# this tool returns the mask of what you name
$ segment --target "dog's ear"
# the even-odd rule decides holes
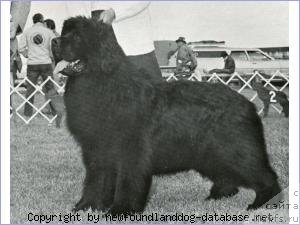
[[[112,73],[117,69],[118,69],[121,63],[124,59],[125,55],[118,43],[112,27],[112,26],[105,24],[102,22],[93,20],[92,22],[94,26],[94,34],[92,37],[88,37],[89,40],[93,39],[93,43],[88,44],[90,45],[92,44],[93,48],[88,54],[88,58],[87,62],[89,69],[97,71],[98,70],[107,74]]]

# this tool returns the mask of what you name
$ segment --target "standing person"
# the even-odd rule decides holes
[[[44,22],[45,26],[53,32],[55,36],[56,37],[60,36],[56,31],[56,27],[55,22],[51,19],[48,19],[44,20]],[[42,111],[45,114],[50,114],[52,113],[49,104],[47,104]],[[55,67],[54,58],[52,54],[52,51],[50,51],[52,62],[52,66],[54,70]],[[45,102],[49,101],[48,100],[47,96],[45,94]],[[54,74],[53,73],[53,77],[56,82],[59,80],[55,79]],[[45,86],[44,85],[43,91],[46,92]],[[55,84],[54,87],[56,87]]]
[[[112,25],[118,42],[129,59],[137,68],[145,70],[153,80],[162,80],[162,76],[155,54],[154,42],[152,36],[152,27],[149,9],[151,2],[149,1],[143,1],[139,2],[128,2],[124,3],[108,2],[105,3],[101,2],[92,2],[92,16],[97,15],[97,11],[100,11],[99,20]]]
[[[182,72],[187,69],[190,71],[194,71],[197,66],[197,62],[196,58],[193,53],[192,49],[186,45],[186,42],[184,37],[179,37],[176,41],[178,49],[177,51],[176,66],[176,73],[178,73]]]
[[[50,45],[51,41],[55,36],[53,32],[49,29],[44,26],[44,22],[43,15],[38,13],[33,16],[33,26],[25,31],[22,38],[20,42],[20,52],[28,51],[27,72],[27,76],[30,81],[35,85],[37,82],[39,76],[41,76],[44,81],[50,76],[52,76],[53,72]],[[49,81],[45,84],[45,88],[47,99],[51,96],[56,94],[53,83]],[[31,117],[33,113],[33,107],[27,103],[25,105],[24,112],[25,116]],[[36,88],[28,82],[27,87],[26,98],[30,97]],[[56,111],[53,103],[50,102],[51,111],[53,115],[56,115]],[[34,95],[29,100],[33,105],[34,99]],[[59,117],[60,115],[56,116]]]
[[[48,19],[44,20],[44,23],[48,29],[49,29],[53,32],[56,37],[60,36],[56,30],[56,26],[54,21],[51,19]]]
[[[15,78],[16,76],[17,70],[21,70],[22,63],[18,50],[18,41],[16,37],[18,35],[22,33],[27,20],[28,15],[30,11],[30,7],[31,5],[30,1],[19,1],[17,2],[13,1],[12,3],[11,1],[10,12],[10,17],[11,15],[10,22],[10,81],[12,88],[14,85]],[[12,108],[12,98],[10,102]]]
[[[231,55],[229,54],[232,52],[228,51],[226,51],[221,53],[221,57],[223,58],[224,62],[224,68],[222,69],[213,69],[209,71],[204,70],[203,69],[204,73],[212,74],[216,73],[217,74],[228,74],[230,75],[234,73],[235,71],[235,62]],[[227,82],[230,78],[230,76],[228,76],[221,78],[225,81],[223,82]],[[240,83],[239,84],[240,86]]]
[[[155,54],[154,42],[152,35],[152,29],[151,18],[149,8],[151,2],[146,1],[144,2],[137,2],[115,3],[112,2],[105,5],[100,2],[93,2],[92,9],[94,13],[100,10],[104,10],[99,16],[99,20],[112,25],[118,42],[129,59],[138,69],[142,69],[146,71],[150,78],[156,81],[162,80],[162,76]]]
[[[77,3],[70,2],[66,3],[67,15],[70,16],[83,15],[87,16],[87,12],[90,8],[89,15],[92,11],[92,17],[107,24],[112,25],[118,42],[129,59],[137,68],[146,71],[150,79],[157,80],[162,80],[162,76],[155,54],[154,42],[152,36],[152,28],[149,8],[150,2],[146,1],[136,2],[108,2],[96,1],[94,2],[90,2],[90,5],[85,4],[80,8],[76,7]]]

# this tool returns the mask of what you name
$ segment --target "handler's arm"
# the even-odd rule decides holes
[[[135,16],[139,14],[149,7],[150,3],[151,2],[144,1],[146,2],[141,2],[121,3],[114,3],[114,2],[105,4],[101,2],[93,2],[92,5],[92,11],[101,10],[107,11],[108,12],[110,10],[109,16],[115,18],[112,18],[114,22],[117,22],[128,19]],[[113,10],[113,15],[111,14],[111,10]]]
[[[146,2],[139,2],[124,4],[117,6],[113,8],[115,12],[115,22],[118,22],[135,16],[139,14],[149,7],[150,3],[149,1],[144,1]]]

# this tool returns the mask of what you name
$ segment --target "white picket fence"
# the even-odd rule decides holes
[[[51,124],[55,120],[56,116],[49,116],[42,112],[42,111],[47,105],[51,100],[45,101],[40,107],[34,106],[36,105],[30,103],[29,100],[32,96],[39,94],[46,95],[43,91],[43,86],[49,81],[53,83],[57,88],[59,92],[63,93],[64,88],[64,84],[60,85],[56,82],[50,76],[46,80],[39,84],[35,85],[26,77],[18,83],[17,87],[11,87],[10,96],[19,96],[22,100],[21,104],[15,107],[11,108],[12,112],[10,117],[16,116],[22,119],[26,123],[24,124],[29,124],[36,116],[40,115]],[[236,72],[230,76],[221,74],[201,75],[192,74],[191,76],[186,79],[196,82],[220,82],[225,85],[229,85],[230,83],[238,81],[241,86],[239,89],[234,88],[237,92],[243,94],[243,92],[247,90],[252,89],[251,82],[257,77],[265,82],[264,86],[272,90],[279,91],[285,91],[289,84],[289,78],[287,74],[284,74],[277,70],[273,75],[268,78],[265,77],[257,71],[251,74],[241,75]],[[32,85],[35,89],[33,93],[27,98],[25,96],[25,91],[23,90],[21,94],[20,87],[26,84],[27,82]],[[35,111],[30,118],[25,117],[21,110],[27,102]],[[165,77],[167,82],[173,81],[177,82],[178,78],[172,73],[168,73],[168,76]],[[279,89],[271,83],[271,82],[279,79],[285,82]],[[278,106],[273,104],[271,106],[280,114],[282,113],[282,109]],[[254,101],[258,97],[256,91],[251,98],[248,97],[250,101]],[[260,115],[263,111],[263,107],[257,110]],[[230,78],[226,81],[223,80],[224,76]]]
[[[50,123],[51,123],[55,120],[56,116],[48,116],[44,113],[41,111],[48,105],[51,100],[49,99],[45,101],[42,105],[43,106],[38,107],[31,103],[29,100],[32,96],[34,96],[38,94],[45,96],[45,92],[44,94],[43,89],[44,86],[48,81],[53,83],[56,87],[56,88],[59,93],[63,93],[64,91],[65,84],[61,85],[60,85],[51,77],[49,77],[41,83],[36,84],[36,85],[31,82],[26,76],[25,78],[20,81],[17,86],[13,87],[14,86],[10,86],[10,94],[12,101],[12,105],[14,105],[14,99],[15,95],[19,96],[23,101],[16,107],[10,107],[11,111],[10,117],[17,116],[22,119],[25,123],[25,124],[29,124],[37,115],[40,115]],[[32,116],[28,118],[21,111],[22,107],[27,103],[32,107],[35,112],[33,112]],[[26,98],[25,96],[25,92],[21,87],[26,85],[27,82],[35,88],[31,95]]]

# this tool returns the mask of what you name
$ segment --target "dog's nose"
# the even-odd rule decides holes
[[[53,56],[55,64],[56,64],[60,61],[62,60],[61,51],[61,38],[59,37],[55,38],[53,38],[51,42],[51,49]]]

